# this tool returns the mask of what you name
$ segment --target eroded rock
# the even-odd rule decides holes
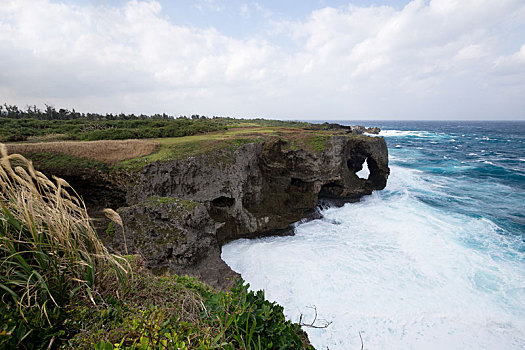
[[[288,142],[278,139],[244,145],[235,150],[220,150],[210,154],[179,160],[148,164],[140,174],[135,186],[128,194],[128,202],[138,203],[154,195],[181,198],[203,203],[215,222],[222,225],[217,231],[217,240],[220,245],[235,239],[280,234],[289,234],[291,224],[310,214],[316,208],[319,198],[337,201],[354,201],[375,190],[384,188],[389,173],[387,148],[384,139],[358,136],[337,135],[326,139],[322,150],[294,150]],[[366,160],[371,175],[366,179],[359,178],[356,174]]]
[[[215,221],[210,217],[206,208],[203,204],[197,202],[166,197],[159,197],[155,196],[133,206],[119,209],[119,213],[123,220],[127,237],[128,251],[137,252],[143,257],[147,266],[157,273],[168,271],[181,275],[187,274],[199,278],[212,286],[221,288],[229,286],[238,275],[230,269],[220,257],[220,247],[217,242]],[[117,237],[123,237],[121,229],[116,232]]]

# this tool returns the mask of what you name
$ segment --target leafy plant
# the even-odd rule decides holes
[[[113,221],[110,221],[106,230],[106,234],[110,237],[113,237],[115,235],[116,229],[115,225]]]
[[[311,140],[312,145],[315,151],[321,152],[325,150],[326,146],[326,142],[327,138],[325,135],[315,135],[317,136],[313,136]]]
[[[298,325],[285,320],[282,306],[264,299],[264,291],[249,291],[249,284],[244,284],[243,280],[239,279],[229,292],[208,293],[205,305],[205,317],[218,322],[220,333],[213,339],[226,349],[290,349],[313,348],[305,344],[306,336]]]

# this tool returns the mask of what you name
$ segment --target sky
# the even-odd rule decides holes
[[[308,120],[384,120],[525,119],[525,0],[378,0],[374,1],[356,0],[270,0],[266,1],[224,0],[0,0],[0,103],[16,104],[20,107],[50,105],[84,112],[226,116]]]

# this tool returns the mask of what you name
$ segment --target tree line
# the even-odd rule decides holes
[[[210,119],[206,116],[195,114],[191,115],[190,117],[183,115],[175,117],[175,116],[164,113],[160,114],[159,113],[150,115],[140,114],[139,115],[122,113],[116,114],[108,113],[104,114],[94,113],[86,113],[78,112],[74,109],[70,110],[65,108],[59,108],[58,110],[53,106],[45,104],[45,109],[39,109],[36,105],[28,106],[24,109],[20,108],[15,105],[4,104],[0,106],[0,117],[14,119],[26,119],[49,120],[72,120],[76,119],[97,120],[129,120],[140,119],[144,120],[149,119],[163,120],[178,119],[190,119],[194,120],[199,119]],[[215,115],[212,119],[221,119]]]
[[[54,140],[109,140],[178,137],[200,134],[215,131],[225,130],[230,127],[246,126],[285,127],[305,127],[311,124],[303,122],[260,119],[241,119],[229,117],[210,117],[196,114],[189,116],[173,116],[165,113],[149,115],[142,114],[138,115],[121,113],[117,114],[82,113],[72,110],[62,108],[58,109],[48,105],[42,110],[34,105],[22,109],[15,105],[4,103],[0,108],[0,142],[8,142]]]
[[[35,106],[29,106],[25,109],[19,108],[15,105],[4,104],[0,108],[0,142],[38,141],[43,140],[107,140],[180,137],[227,129],[226,125],[231,124],[231,118],[208,117],[198,115],[174,117],[165,113],[152,115],[118,114],[81,113],[76,111],[62,108],[58,109],[48,105],[42,110]]]

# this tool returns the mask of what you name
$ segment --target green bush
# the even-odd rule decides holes
[[[250,125],[276,127],[307,127],[309,123],[302,122],[256,119],[238,119],[227,117],[218,117],[208,118],[203,116],[181,117],[176,118],[165,114],[148,116],[144,115],[123,114],[115,115],[110,114],[80,113],[63,109],[56,110],[50,106],[46,106],[46,110],[40,110],[34,106],[30,106],[25,111],[17,107],[4,104],[0,106],[0,142],[16,142],[52,135],[54,139],[71,140],[111,140],[176,137],[188,136],[210,132],[225,130],[229,127],[236,127]]]
[[[224,349],[291,349],[314,348],[304,345],[306,337],[299,325],[286,321],[283,312],[283,307],[265,299],[263,291],[249,291],[249,284],[244,284],[243,280],[239,279],[229,292],[207,293],[206,298],[204,316],[214,323],[218,321],[220,332],[215,338]]]
[[[115,225],[113,221],[110,221],[106,230],[106,234],[110,237],[113,237],[115,235],[116,229]]]

